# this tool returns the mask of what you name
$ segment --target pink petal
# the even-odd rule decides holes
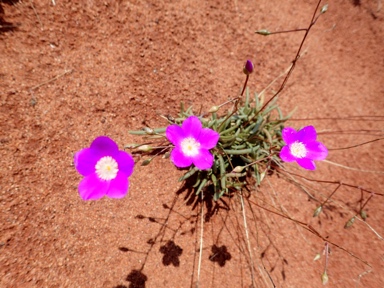
[[[296,130],[290,127],[285,127],[282,131],[282,137],[284,141],[288,146],[297,140],[297,134]]]
[[[186,157],[182,152],[180,147],[176,146],[172,151],[170,157],[171,161],[173,162],[176,167],[182,168],[189,167],[191,164],[192,166],[192,158],[190,157]]]
[[[200,149],[199,154],[198,154],[194,157],[193,158],[193,164],[200,170],[206,170],[211,168],[213,164],[214,157],[213,156],[208,150],[204,149]]]
[[[84,200],[97,200],[101,198],[107,193],[109,186],[109,181],[105,181],[101,180],[97,177],[96,173],[93,173],[83,178],[78,187],[80,196]]]
[[[128,177],[133,173],[134,164],[135,164],[133,159],[131,155],[124,151],[119,151],[117,155],[115,157],[116,162],[117,160],[118,165],[118,169]]]
[[[110,197],[111,198],[115,198],[119,199],[124,197],[128,193],[129,183],[128,176],[123,173],[119,172],[118,171],[116,178],[110,181],[109,189],[108,190],[106,194],[106,196]]]
[[[220,136],[217,132],[211,129],[205,128],[203,128],[198,139],[199,143],[200,141],[201,148],[210,149],[215,147],[216,146]]]
[[[100,158],[100,156],[91,149],[90,148],[86,148],[79,151],[75,154],[74,159],[74,164],[76,169],[81,175],[86,176],[91,174],[95,172],[95,166],[97,162]]]
[[[312,159],[304,158],[297,158],[296,160],[299,165],[304,168],[308,170],[315,170],[316,168],[314,161],[310,160]]]
[[[169,141],[176,146],[180,144],[180,143],[185,137],[183,130],[181,127],[175,124],[176,125],[171,125],[167,127],[166,132],[166,136]]]
[[[297,140],[305,144],[307,143],[316,141],[317,135],[315,128],[312,126],[306,126],[297,132]]]
[[[291,153],[288,145],[287,145],[283,147],[282,148],[280,152],[280,158],[285,162],[292,162],[296,160],[296,156],[295,158]]]
[[[326,146],[319,142],[314,141],[316,142],[311,142],[306,144],[307,153],[306,158],[308,158],[314,160],[323,160],[327,157],[328,153]]]
[[[112,156],[112,157],[119,151],[118,146],[113,140],[106,136],[98,136],[92,143],[90,147],[94,152],[96,154],[100,155],[100,158],[106,156]]]
[[[184,121],[182,125],[182,128],[184,132],[185,137],[189,137],[191,136],[196,139],[198,139],[202,129],[202,124],[198,117],[194,116],[191,116],[184,120]]]

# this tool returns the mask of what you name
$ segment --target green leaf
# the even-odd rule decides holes
[[[180,182],[185,180],[194,174],[198,171],[198,168],[197,167],[193,167],[178,180]]]
[[[204,187],[207,182],[207,179],[203,179],[200,184],[197,190],[196,191],[196,195],[198,195]]]

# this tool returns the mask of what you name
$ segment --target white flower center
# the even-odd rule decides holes
[[[188,138],[183,139],[181,143],[181,148],[184,155],[189,156],[196,156],[199,152],[200,143],[196,141],[193,137],[186,137]]]
[[[305,145],[301,142],[297,141],[290,145],[290,150],[291,154],[297,158],[302,158],[306,156],[307,152]]]
[[[111,180],[115,178],[119,170],[118,168],[118,164],[115,159],[110,156],[105,156],[100,159],[97,163],[95,167],[97,176],[101,179],[104,180]]]

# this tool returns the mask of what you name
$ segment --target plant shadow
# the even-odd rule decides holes
[[[17,29],[20,24],[14,24],[5,20],[4,18],[5,12],[3,6],[3,4],[10,5],[16,5],[19,1],[17,0],[13,1],[9,0],[1,0],[0,3],[0,34],[7,32],[13,31]]]

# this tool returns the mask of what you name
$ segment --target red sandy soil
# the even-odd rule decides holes
[[[212,217],[206,217],[201,237],[201,207],[176,180],[182,175],[167,159],[157,158],[147,167],[136,165],[128,197],[121,200],[104,199],[94,202],[83,202],[78,195],[77,186],[81,178],[73,167],[73,153],[87,146],[99,135],[108,135],[121,146],[142,140],[128,134],[128,130],[167,125],[161,114],[177,115],[180,101],[204,111],[238,95],[244,79],[242,67],[246,59],[253,59],[256,68],[249,81],[250,91],[261,92],[272,80],[279,78],[265,96],[270,98],[283,79],[277,77],[288,68],[296,53],[304,33],[277,34],[266,37],[254,34],[259,28],[272,31],[307,28],[318,1],[269,0],[251,1],[186,1],[59,1],[1,1],[0,52],[0,287],[196,287],[304,287],[323,287],[320,277],[324,270],[325,260],[323,253],[326,240],[337,245],[330,244],[327,272],[329,277],[328,287],[384,287],[384,229],[383,170],[384,149],[383,140],[344,150],[331,149],[351,146],[383,137],[384,81],[384,12],[381,1],[331,0],[328,12],[321,16],[305,42],[300,60],[279,100],[281,108],[287,113],[297,106],[297,112],[287,124],[295,128],[314,124],[320,133],[319,139],[330,148],[329,160],[358,170],[347,169],[328,162],[319,163],[316,172],[300,171],[294,163],[286,165],[287,170],[310,178],[347,183],[376,193],[364,208],[369,215],[365,223],[359,217],[351,228],[343,229],[344,225],[372,194],[364,192],[362,201],[360,189],[342,185],[318,218],[312,218],[313,211],[318,205],[307,193],[323,202],[338,185],[296,178],[303,186],[299,186],[276,174],[266,177],[260,188],[251,187],[250,197],[245,199],[246,233],[239,195],[204,208],[204,213],[211,211]],[[304,225],[275,214],[271,210],[301,221]],[[199,261],[201,239],[203,248],[201,267]],[[317,253],[321,254],[320,261],[313,260]]]

